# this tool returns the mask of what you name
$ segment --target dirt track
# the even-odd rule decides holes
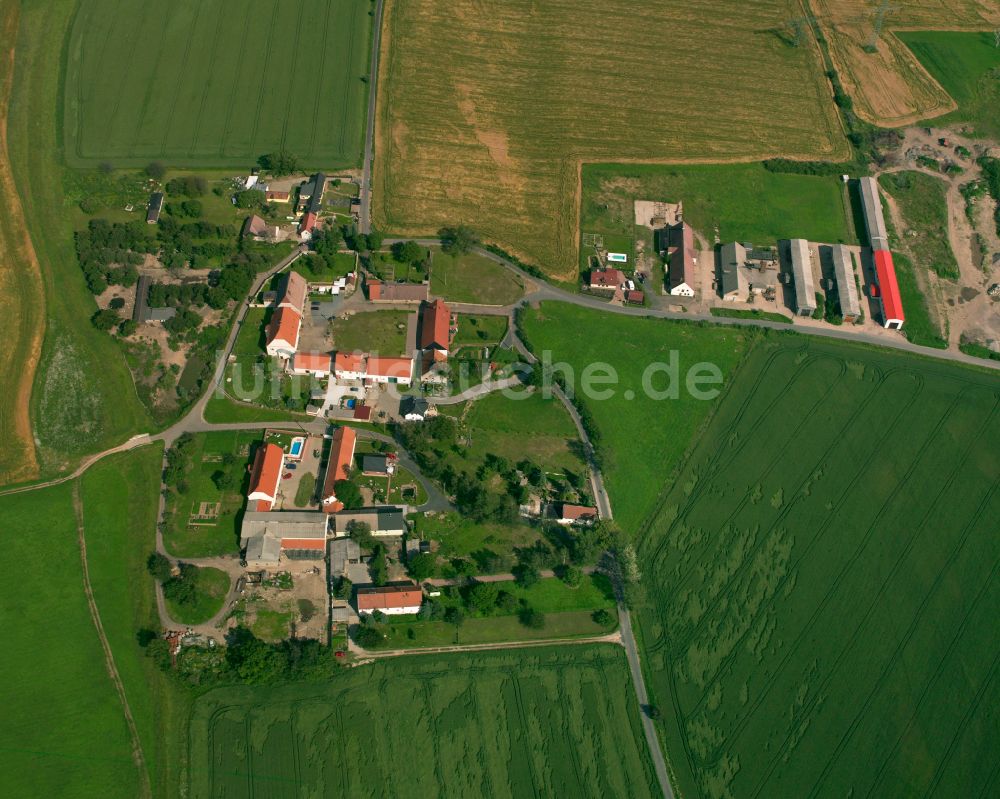
[[[44,331],[44,297],[39,264],[30,239],[11,169],[7,146],[7,111],[11,93],[14,64],[14,49],[18,23],[17,2],[0,2],[0,41],[11,44],[3,51],[0,66],[0,290],[9,299],[0,330],[6,342],[0,352],[0,374],[5,385],[13,388],[0,402],[0,435],[5,441],[17,443],[5,445],[0,460],[0,482],[8,483],[37,478],[38,467],[30,417],[30,402],[33,380],[40,355]]]

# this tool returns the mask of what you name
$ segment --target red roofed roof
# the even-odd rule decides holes
[[[366,373],[371,376],[402,378],[408,379],[412,377],[413,363],[411,358],[403,357],[369,357]]]
[[[281,542],[281,548],[288,550],[322,550],[326,547],[326,542],[325,538],[315,539],[283,538]]]
[[[268,336],[267,341],[268,345],[277,340],[286,341],[293,349],[297,347],[299,328],[301,317],[297,311],[286,307],[279,307],[275,313],[268,327]]]
[[[315,227],[318,221],[317,213],[311,212],[307,212],[302,219],[299,226],[299,231],[302,232],[312,231]]]
[[[360,373],[364,371],[364,361],[366,357],[363,353],[336,352],[334,359],[335,373],[348,372],[356,372]]]
[[[618,269],[608,268],[609,269],[592,270],[590,274],[590,286],[596,288],[604,288],[611,289],[618,288],[626,279],[624,273]]]
[[[258,500],[254,509],[257,512],[269,512],[273,506],[273,502],[265,500]]]
[[[418,585],[399,585],[397,586],[386,586],[379,588],[362,588],[357,590],[357,603],[359,612],[367,612],[392,608],[418,607],[422,602],[422,592]]]
[[[901,322],[905,320],[901,298],[891,253],[886,250],[876,250],[874,254],[876,277],[880,290],[885,319],[886,321],[897,320]]]
[[[595,519],[598,514],[597,509],[592,507],[563,503],[562,508],[562,518],[573,520],[586,519]]]
[[[372,300],[379,300],[382,296],[383,282],[376,280],[370,280],[367,282],[369,299]]]
[[[348,469],[352,466],[356,442],[356,433],[352,428],[341,426],[333,435],[331,448],[323,488],[323,509],[329,513],[343,508],[342,504],[334,500],[328,502],[328,498],[335,497],[335,485],[338,481],[348,479]]]
[[[286,191],[269,190],[265,194],[266,200],[288,201],[290,197],[290,193]]]
[[[275,498],[280,477],[283,458],[282,448],[270,442],[261,447],[257,451],[252,469],[248,495],[248,499],[264,500],[268,506],[265,510],[270,510],[270,506]]]
[[[372,411],[372,407],[364,404],[356,404],[354,411],[354,419],[366,421],[371,419]]]
[[[323,371],[327,372],[331,371],[332,360],[329,354],[321,353],[302,353],[298,352],[294,354],[293,363],[293,369],[303,371]]]
[[[451,341],[450,329],[450,321],[451,315],[450,310],[443,300],[437,299],[431,303],[424,306],[422,310],[421,321],[420,348],[425,349],[436,349],[445,351],[449,349]]]
[[[639,290],[631,290],[626,292],[625,298],[627,303],[644,304],[644,293]]]

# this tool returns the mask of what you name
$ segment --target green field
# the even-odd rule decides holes
[[[63,116],[67,158],[73,166],[93,166],[106,159],[119,166],[142,165],[155,158],[186,166],[248,167],[262,154],[282,149],[297,155],[305,165],[330,168],[358,166],[362,154],[371,22],[368,3],[351,0],[303,0],[290,7],[272,0],[186,0],[151,6],[107,0],[82,0],[68,41]]]
[[[1000,465],[1000,385],[996,376],[860,347],[773,335],[755,347],[686,465],[639,535],[647,600],[637,613],[651,700],[665,710],[664,738],[679,790],[688,797],[857,796],[987,796],[996,792],[995,753],[1000,742],[993,706],[1000,656],[989,631],[1000,612],[1000,542],[996,535]]]
[[[456,256],[445,253],[439,248],[432,248],[431,293],[450,302],[471,303],[490,305],[508,305],[517,301],[523,294],[524,288],[520,278],[508,269],[477,253]]]
[[[710,310],[711,315],[720,317],[744,319],[752,319],[783,323],[792,324],[792,320],[789,317],[779,313],[762,311],[757,309],[743,309],[712,307]]]
[[[700,361],[718,365],[726,381],[740,361],[755,331],[717,326],[705,326],[595,312],[569,304],[548,302],[524,314],[523,325],[527,340],[537,356],[549,349],[554,363],[565,361],[571,365],[578,380],[588,364],[605,363],[614,367],[620,379],[609,400],[584,400],[602,433],[603,474],[613,501],[615,518],[626,531],[633,531],[649,514],[668,479],[714,406],[713,402],[695,399],[683,389],[687,370]],[[652,362],[667,362],[673,349],[678,353],[681,389],[679,398],[658,400],[648,397],[642,388],[642,374]],[[657,391],[666,388],[667,378],[659,374],[652,382]],[[582,331],[599,331],[599,335],[582,335]],[[633,392],[634,399],[626,399],[626,392]]]
[[[139,736],[154,795],[171,796],[179,778],[178,726],[186,712],[185,701],[143,655],[135,636],[138,628],[155,626],[156,612],[152,580],[145,574],[145,558],[153,546],[161,454],[159,448],[149,447],[98,463],[78,482],[0,498],[0,526],[8,535],[8,552],[20,571],[17,580],[6,580],[0,590],[0,606],[6,646],[0,672],[4,686],[4,723],[0,729],[0,794],[21,797],[81,796],[132,797],[142,795],[142,779],[133,759],[130,736],[86,602],[73,494],[79,492],[93,595]]]
[[[996,49],[993,35],[989,32],[925,31],[900,31],[895,33],[910,49],[924,67],[954,99],[960,108],[946,116],[934,120],[934,124],[949,124],[953,122],[969,122],[979,134],[992,137],[1000,137],[1000,84],[997,79],[1000,74],[1000,49]]]
[[[437,655],[398,659],[347,671],[327,684],[221,689],[206,694],[199,702],[190,724],[190,796],[194,799],[250,795],[275,797],[341,795],[355,797],[507,797],[536,796],[650,797],[658,794],[623,653],[614,647],[582,646],[461,655]]]
[[[336,351],[351,352],[359,351],[386,357],[406,356],[406,339],[408,319],[414,314],[408,311],[381,310],[353,314],[349,319],[336,318],[330,326]]]
[[[504,316],[476,315],[463,314],[458,317],[458,329],[452,342],[452,347],[456,350],[462,346],[469,345],[478,347],[487,346],[493,347],[501,342],[506,334],[509,320]]]
[[[879,180],[880,185],[896,202],[908,229],[901,233],[901,245],[909,248],[920,267],[933,271],[940,277],[954,280],[959,277],[959,268],[950,244],[948,234],[947,182],[917,171],[906,171],[884,174]]]
[[[758,163],[744,164],[686,165],[632,164],[588,164],[584,166],[582,181],[581,232],[631,236],[643,231],[650,237],[650,230],[634,226],[633,201],[683,202],[684,219],[710,242],[717,227],[722,241],[748,241],[761,246],[770,245],[783,238],[801,238],[828,243],[858,243],[852,223],[852,212],[840,180],[832,176],[812,176],[770,172]]]

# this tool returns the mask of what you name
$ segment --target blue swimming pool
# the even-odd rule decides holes
[[[352,398],[346,401],[346,407],[349,409],[354,409],[356,405],[356,400]]]
[[[304,438],[298,437],[292,440],[289,453],[290,457],[297,458],[301,455],[304,445]]]

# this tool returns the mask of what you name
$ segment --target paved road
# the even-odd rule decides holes
[[[428,398],[436,405],[454,405],[483,396],[492,392],[523,385],[517,376],[497,381],[487,380],[456,395],[445,397],[432,397]]]
[[[383,9],[383,0],[377,0],[373,13],[373,33],[371,59],[369,69],[369,90],[363,168],[359,196],[360,200],[359,223],[360,232],[368,234],[371,230],[371,212],[372,172],[374,156],[374,142],[378,80],[378,69]]]

